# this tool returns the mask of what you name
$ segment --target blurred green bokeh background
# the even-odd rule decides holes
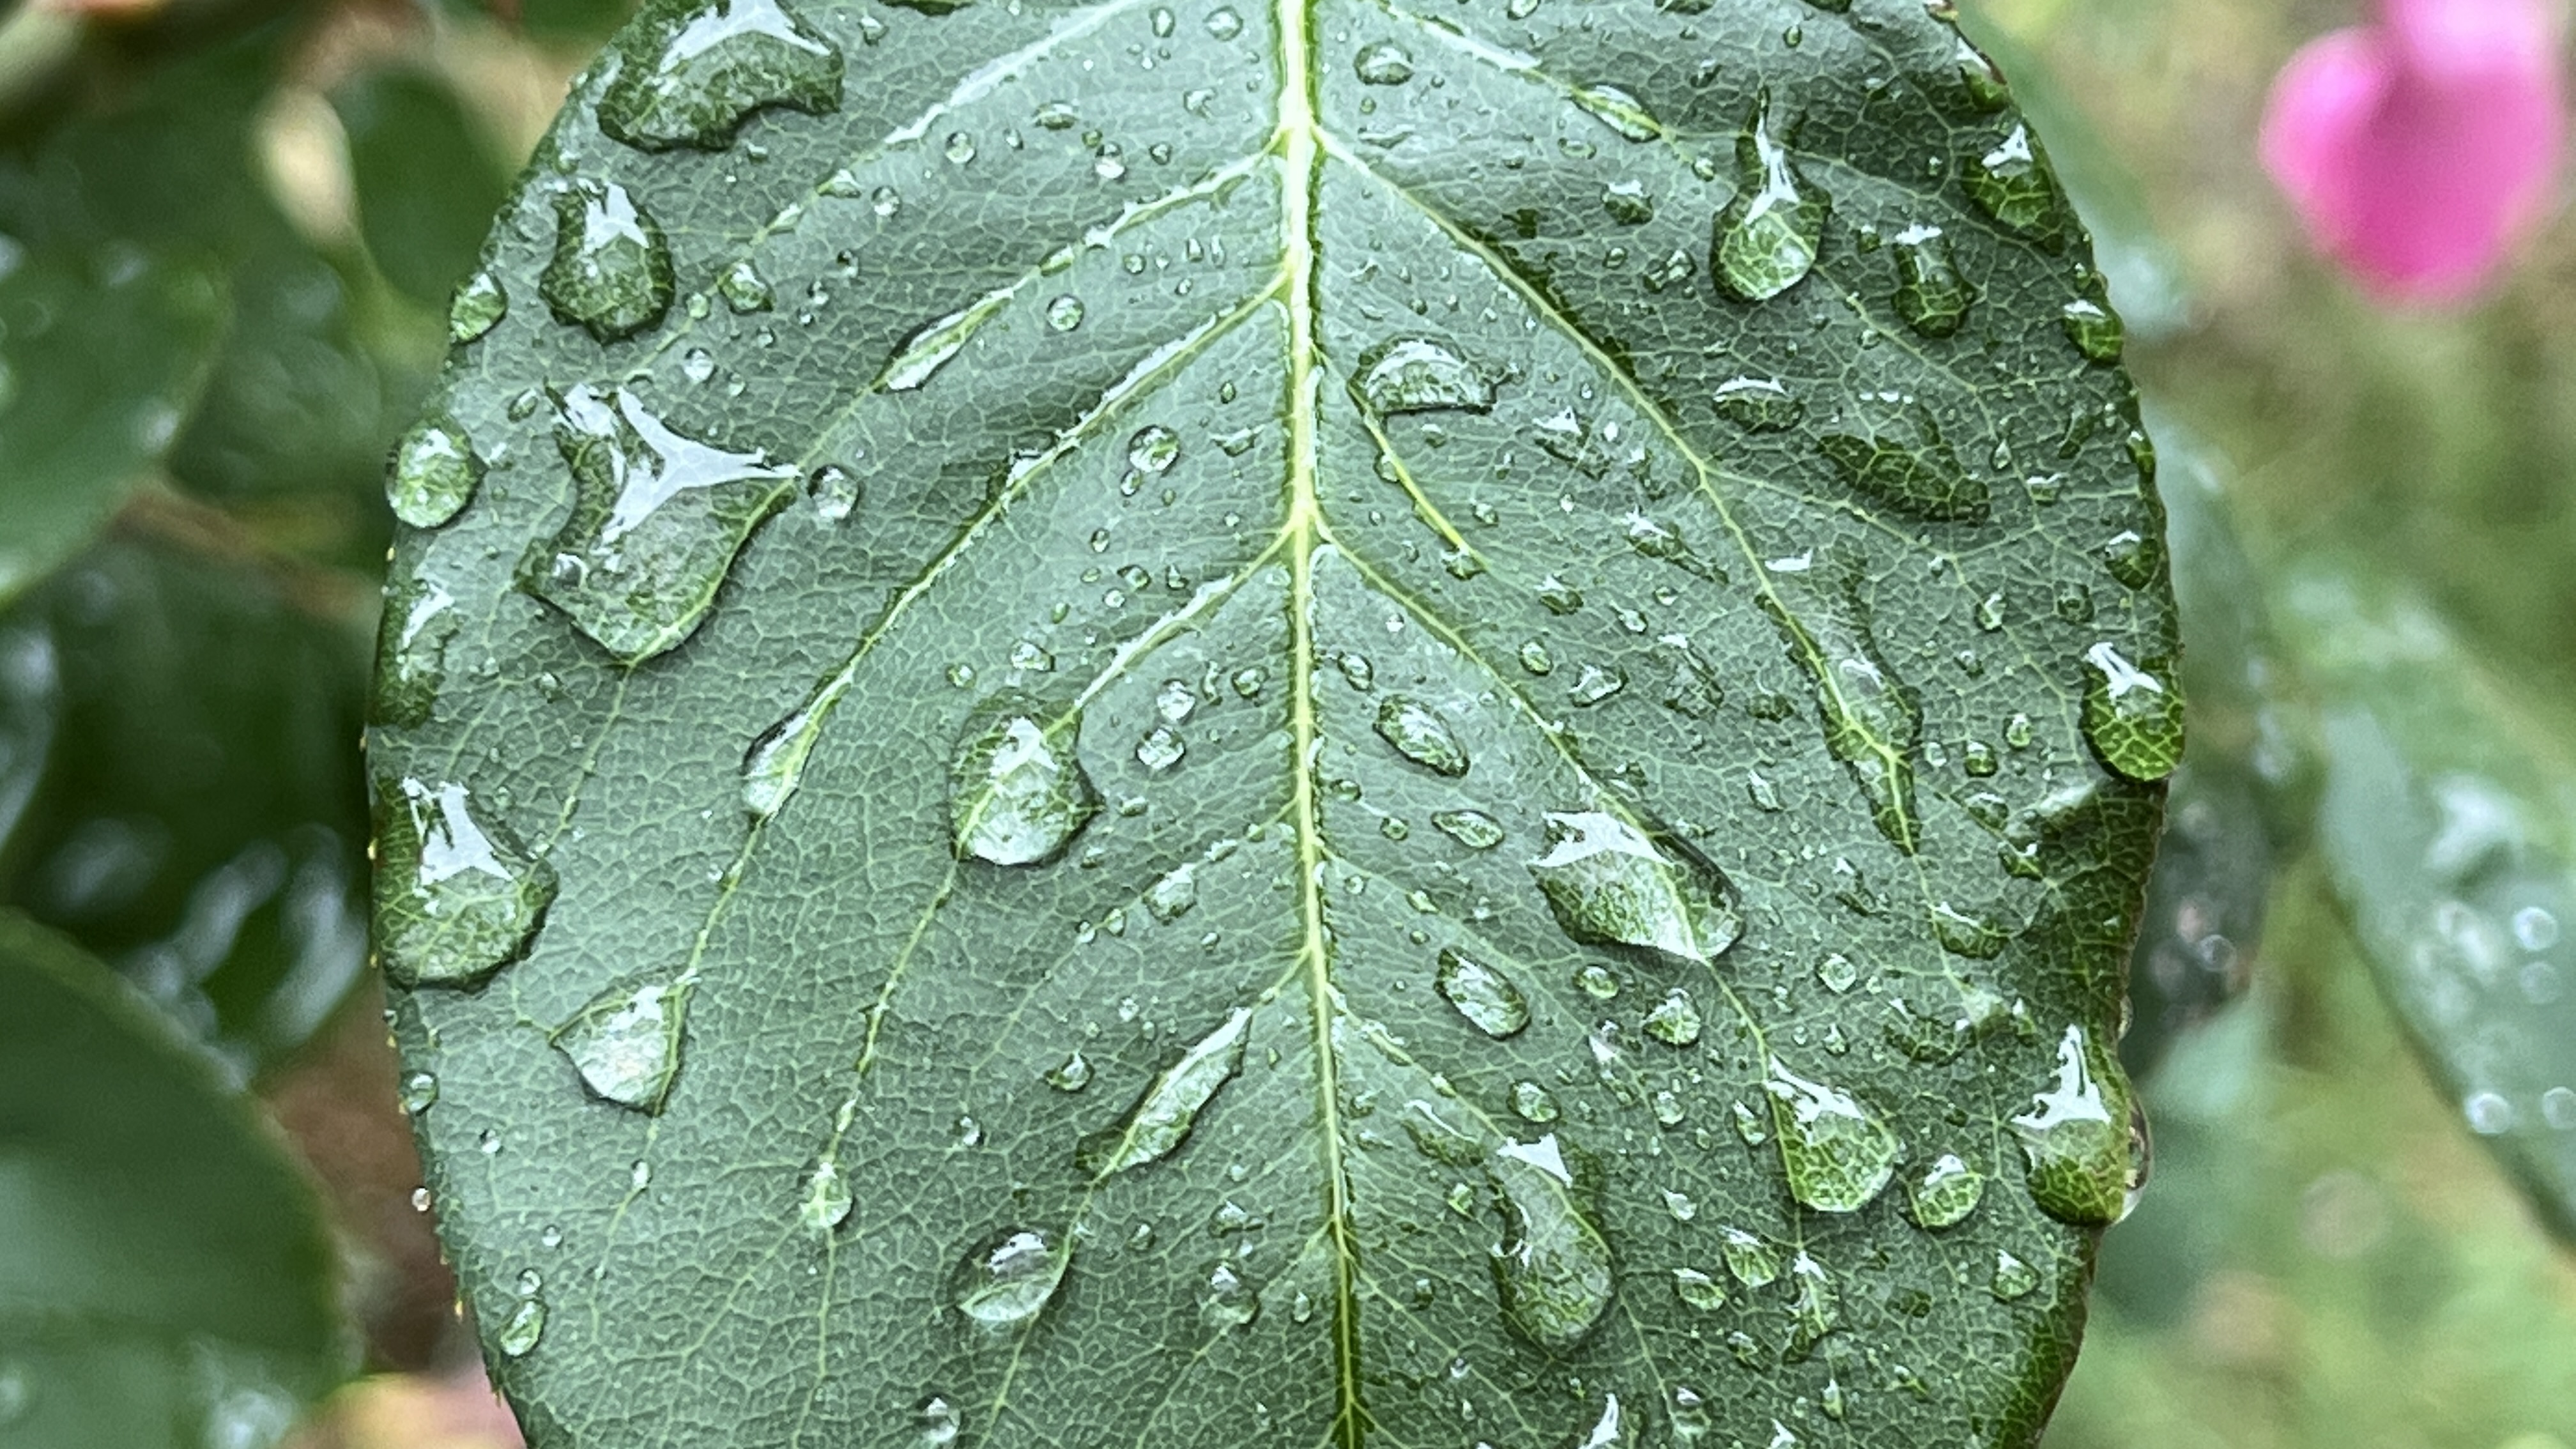
[[[314,1171],[348,1260],[368,1379],[342,1394],[305,1443],[411,1449],[502,1442],[426,1222],[410,1205],[418,1173],[364,962],[363,794],[356,748],[386,539],[381,460],[444,352],[448,290],[471,268],[485,222],[571,77],[624,16],[622,0],[174,0],[86,14],[21,6],[0,19],[0,410],[78,423],[0,435],[0,903],[63,932],[122,973],[263,1098]],[[2299,41],[2352,18],[2347,4],[2226,0],[1960,0],[1998,53],[2089,214],[2130,326],[2129,360],[2151,402],[2222,479],[2259,574],[2326,552],[2414,582],[2546,736],[2576,741],[2576,224],[2545,233],[2487,301],[2455,315],[2396,315],[2375,308],[2308,254],[2253,156],[2254,125],[2270,75]],[[2288,847],[2235,856],[2217,839],[2214,872],[2254,881],[2279,857],[2269,919],[2230,917],[2243,948],[2162,983],[2131,1046],[2158,1123],[2158,1172],[2142,1209],[2108,1237],[2087,1347],[2049,1440],[2056,1449],[2335,1446],[2576,1449],[2576,1267],[2408,1047],[2315,863]]]

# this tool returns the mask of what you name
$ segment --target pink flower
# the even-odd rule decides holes
[[[2558,37],[2549,0],[2377,0],[2373,23],[2321,36],[2296,54],[2275,81],[2261,131],[2261,160],[2296,208],[2315,243],[2378,294],[2400,301],[2447,302],[2472,294],[2551,204],[2567,121]]]

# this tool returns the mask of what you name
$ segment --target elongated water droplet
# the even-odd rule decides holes
[[[1615,1278],[1611,1253],[1589,1210],[1590,1187],[1579,1182],[1556,1135],[1549,1134],[1532,1143],[1506,1142],[1488,1157],[1485,1168],[1504,1222],[1504,1235],[1491,1260],[1496,1292],[1507,1324],[1541,1349],[1563,1355],[1582,1345],[1604,1318],[1612,1302]]]
[[[509,303],[507,291],[498,278],[488,271],[477,271],[458,287],[452,299],[449,317],[449,334],[453,342],[460,344],[477,341],[506,317]]]
[[[1079,712],[1049,710],[1026,696],[1006,693],[984,703],[968,718],[951,766],[950,815],[956,854],[1006,866],[1042,863],[1055,858],[1099,809],[1099,795],[1078,759]]]
[[[1430,819],[1435,827],[1468,849],[1480,851],[1490,849],[1502,842],[1506,833],[1498,821],[1481,811],[1466,809],[1435,811]]]
[[[1978,293],[1958,270],[1950,242],[1939,227],[1915,225],[1889,239],[1898,279],[1893,303],[1900,318],[1919,335],[1938,338],[1951,336],[1959,329]]]
[[[1911,399],[1882,394],[1865,394],[1853,400],[1844,415],[1817,436],[1817,447],[1852,488],[1910,517],[1930,521],[1983,521],[1991,511],[1991,485],[1967,471],[1927,409]]]
[[[1353,389],[1364,406],[1380,416],[1440,410],[1491,411],[1495,395],[1494,384],[1475,366],[1447,345],[1428,338],[1408,337],[1383,342],[1362,355]]]
[[[383,793],[380,806],[376,874],[378,943],[387,975],[399,985],[473,986],[524,954],[559,886],[552,866],[528,854],[503,827],[478,818],[464,786],[405,779]]]
[[[1989,1285],[1993,1296],[2000,1301],[2015,1301],[2026,1296],[2037,1288],[2041,1282],[2039,1272],[2025,1261],[2006,1250],[1998,1250]]]
[[[1886,1185],[1902,1155],[1902,1144],[1883,1118],[1856,1098],[1826,1084],[1798,1076],[1773,1056],[1764,1085],[1774,1104],[1773,1114],[1790,1191],[1799,1202],[1820,1212],[1851,1213],[1871,1202]]]
[[[2108,641],[2095,644],[2084,656],[2091,672],[2082,703],[2082,728],[2087,739],[2108,766],[2131,779],[2150,782],[2168,777],[2181,761],[2185,734],[2183,697],[2168,665],[2152,660],[2143,667],[2132,664]]]
[[[522,587],[563,611],[585,634],[629,664],[663,653],[686,640],[702,622],[738,552],[756,528],[796,493],[797,471],[756,451],[735,452],[677,433],[622,387],[604,392],[584,384],[558,396],[555,440],[576,484],[572,512],[552,540],[531,552],[522,569]]]
[[[921,326],[899,346],[876,380],[875,387],[888,392],[917,391],[962,350],[981,328],[1011,300],[1009,291],[997,291],[984,296],[966,308]]]
[[[1792,1298],[1789,1308],[1792,1330],[1785,1357],[1793,1363],[1809,1357],[1815,1346],[1839,1324],[1839,1292],[1829,1272],[1809,1254],[1801,1250],[1788,1265]]]
[[[1911,1216],[1925,1229],[1939,1229],[1955,1225],[1969,1216],[1980,1203],[1985,1181],[1983,1174],[1954,1154],[1943,1154],[1927,1167],[1909,1177],[1907,1187]]]
[[[425,416],[401,437],[392,453],[387,480],[387,497],[397,518],[415,527],[433,528],[450,521],[471,500],[486,470],[463,427],[452,415],[441,411]]]
[[[1740,301],[1757,302],[1777,296],[1804,279],[1814,267],[1830,208],[1830,197],[1803,178],[1791,162],[1787,149],[1774,137],[1767,92],[1760,97],[1736,143],[1736,194],[1712,221],[1711,275],[1721,290]]]
[[[1760,434],[1783,432],[1795,427],[1804,417],[1805,405],[1783,382],[1775,378],[1758,378],[1747,375],[1735,377],[1715,388],[1713,402],[1720,416],[1747,433]]]
[[[463,622],[453,592],[427,575],[414,574],[390,584],[379,628],[379,654],[383,663],[375,705],[378,720],[394,725],[415,725],[429,718],[445,678],[445,652]]]
[[[515,1359],[525,1356],[537,1347],[543,1336],[547,1319],[547,1307],[542,1297],[529,1296],[520,1300],[493,1336],[493,1344],[504,1357]]]
[[[1764,1287],[1777,1280],[1783,1270],[1779,1252],[1769,1241],[1754,1233],[1728,1225],[1720,1229],[1720,1248],[1722,1259],[1730,1274],[1744,1287],[1756,1289]]]
[[[613,987],[597,996],[551,1034],[551,1043],[571,1061],[590,1090],[607,1101],[652,1115],[661,1112],[680,1069],[687,1003],[697,981],[693,973],[684,973],[674,979]]]
[[[1079,1092],[1088,1086],[1093,1074],[1093,1068],[1080,1052],[1075,1052],[1056,1067],[1049,1070],[1044,1079],[1050,1087],[1063,1092]]]
[[[726,146],[745,117],[761,107],[784,106],[820,116],[839,108],[844,60],[839,49],[778,0],[715,0],[691,10],[654,7],[615,41],[622,63],[597,107],[600,130],[623,142],[649,151],[684,146],[716,151]]]
[[[1914,790],[1914,757],[1921,730],[1921,708],[1915,692],[1880,658],[1864,607],[1846,579],[1817,579],[1823,589],[1792,604],[1784,597],[1765,595],[1763,602],[1784,633],[1794,663],[1815,683],[1827,749],[1848,768],[1883,836],[1911,855],[1921,835]]]
[[[1366,84],[1386,86],[1399,85],[1409,80],[1414,72],[1412,57],[1404,48],[1390,41],[1376,41],[1363,46],[1354,58],[1354,69],[1359,79]]]
[[[1735,906],[1733,887],[1715,867],[1675,843],[1658,843],[1625,821],[1602,812],[1551,812],[1544,817],[1551,850],[1527,865],[1562,930],[1579,942],[1633,946],[1669,963],[1704,964],[1726,950],[1741,934],[1743,921]]]
[[[2053,1084],[2036,1095],[2029,1109],[2011,1119],[2027,1160],[2029,1185],[2034,1201],[2054,1218],[2080,1225],[2108,1225],[2126,1211],[2131,1171],[2131,1092],[2123,1071],[2080,1025],[2070,1025],[2061,1039]]]
[[[1642,183],[1634,180],[1621,180],[1605,184],[1602,195],[1603,208],[1613,221],[1624,226],[1641,226],[1653,220],[1655,213],[1654,202]]]
[[[1072,1257],[1072,1244],[1051,1231],[1014,1228],[994,1235],[964,1257],[951,1277],[951,1294],[957,1308],[969,1319],[990,1329],[1010,1329],[1034,1320],[1054,1297],[1067,1273]]]
[[[1616,86],[1576,87],[1571,96],[1576,105],[1605,124],[1624,139],[1636,142],[1652,140],[1664,134],[1660,123],[1633,95]]]
[[[1529,1024],[1530,1012],[1525,995],[1504,974],[1452,947],[1443,947],[1437,957],[1436,988],[1467,1021],[1488,1036],[1501,1040],[1517,1034]]]
[[[1192,1130],[1198,1116],[1221,1087],[1242,1070],[1251,1010],[1238,1007],[1214,1030],[1188,1048],[1179,1061],[1162,1073],[1140,1098],[1123,1126],[1086,1138],[1077,1156],[1082,1166],[1101,1177],[1161,1159],[1179,1147]]]
[[[1378,735],[1408,759],[1441,776],[1456,778],[1466,774],[1471,763],[1464,747],[1441,714],[1430,706],[1407,695],[1389,695],[1382,701],[1373,725]]]
[[[2065,333],[2083,355],[2093,362],[2108,363],[2118,362],[2124,350],[2124,329],[2120,318],[2106,306],[2088,299],[2077,299],[2066,304],[2061,311],[2061,320]]]
[[[837,676],[824,684],[806,703],[763,733],[748,749],[742,767],[742,795],[745,808],[754,820],[768,820],[791,798],[799,786],[806,763],[826,721],[836,707],[849,681]]]
[[[1706,1272],[1691,1268],[1678,1268],[1673,1271],[1676,1295],[1685,1305],[1702,1312],[1712,1311],[1727,1304],[1729,1297],[1723,1285]]]
[[[620,183],[578,178],[554,196],[557,231],[551,259],[540,278],[540,292],[559,320],[584,327],[602,343],[623,339],[659,322],[674,296],[673,261],[661,228]]]
[[[839,1160],[836,1143],[820,1155],[805,1175],[797,1209],[798,1219],[807,1232],[819,1236],[828,1235],[846,1221],[855,1208],[855,1194],[847,1173]]]
[[[2006,230],[2054,250],[2064,243],[2065,210],[2052,170],[2038,142],[2018,123],[2005,138],[1972,157],[1961,169],[1962,182],[1975,204]]]

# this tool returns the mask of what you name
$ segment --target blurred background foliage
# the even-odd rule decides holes
[[[2052,1449],[2389,1445],[2576,1449],[2576,1255],[2576,1106],[2576,1007],[2559,989],[2576,933],[2576,542],[2576,227],[2556,225],[2484,303],[2451,315],[2381,311],[2308,255],[2252,154],[2263,88],[2297,42],[2352,18],[2342,0],[1963,0],[1964,20],[2003,64],[2093,227],[2163,450],[2194,733],[2137,957],[2128,1057],[2154,1108],[2158,1168],[2141,1210],[2107,1238],[2087,1348],[2050,1436]],[[245,1147],[246,1200],[281,1192],[280,1242],[307,1216],[337,1248],[277,1273],[277,1302],[170,1323],[172,1401],[261,1443],[319,1387],[358,1375],[297,1433],[307,1449],[463,1449],[515,1442],[484,1388],[432,1238],[365,946],[365,797],[357,746],[389,524],[381,463],[444,353],[447,298],[567,82],[624,17],[624,0],[105,0],[0,9],[0,978],[120,975],[154,1012],[100,1008],[99,1041],[246,1092],[293,1146],[300,1168]],[[26,1314],[30,1251],[0,1247],[0,1442],[70,1410],[44,1368],[82,1345],[83,1320]],[[0,1151],[0,1242],[44,1178]],[[0,1147],[31,1141],[25,1111],[0,1103]],[[307,1287],[337,1295],[348,1324],[316,1326]]]

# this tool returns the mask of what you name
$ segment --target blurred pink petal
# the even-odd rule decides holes
[[[2318,244],[2374,291],[2397,301],[2455,301],[2476,290],[2552,203],[2567,122],[2558,36],[2548,0],[2380,0],[2373,24],[2322,36],[2295,55],[2275,81],[2261,132],[2261,157]]]

